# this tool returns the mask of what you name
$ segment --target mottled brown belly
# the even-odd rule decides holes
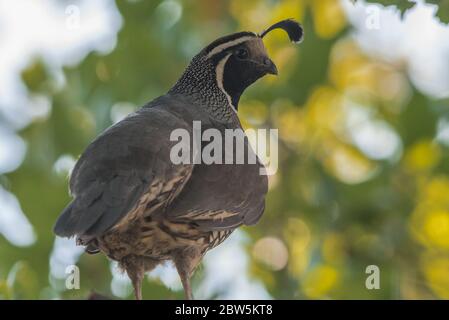
[[[203,255],[209,250],[223,242],[234,230],[209,231],[205,232],[200,230],[193,223],[163,220],[161,221],[153,220],[151,216],[141,217],[133,221],[112,229],[98,239],[99,248],[111,259],[119,261],[129,255],[143,256],[162,261],[171,259],[173,253],[187,247],[194,247],[199,248]]]

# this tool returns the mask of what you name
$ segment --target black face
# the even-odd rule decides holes
[[[245,89],[257,80],[267,74],[277,74],[277,70],[275,65],[267,55],[261,40],[253,40],[241,44],[228,50],[225,56],[229,55],[229,56],[224,66],[223,77],[223,87],[227,94],[231,97],[234,107],[237,108],[240,97]]]
[[[199,55],[202,58],[210,59],[215,69],[216,82],[221,90],[229,96],[234,107],[237,108],[240,97],[244,90],[258,79],[267,74],[277,74],[277,69],[275,65],[268,56],[262,40],[270,31],[277,29],[282,29],[287,33],[291,41],[297,43],[301,41],[303,37],[303,29],[299,23],[291,19],[285,19],[274,24],[260,34],[245,31],[228,35],[215,40],[202,50]]]

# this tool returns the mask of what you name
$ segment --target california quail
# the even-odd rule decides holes
[[[221,243],[239,226],[256,224],[263,212],[268,178],[259,172],[263,166],[258,160],[254,163],[232,164],[186,162],[175,164],[170,155],[177,142],[170,137],[174,129],[183,129],[190,134],[194,134],[194,121],[201,121],[201,132],[213,127],[223,133],[226,129],[242,129],[236,113],[240,96],[247,87],[266,74],[277,74],[276,66],[267,55],[262,39],[265,34],[277,27],[285,30],[292,41],[299,42],[303,34],[301,26],[290,18],[275,24],[260,34],[249,32],[240,32],[217,39],[195,56],[181,77],[168,93],[150,102],[134,113],[107,129],[90,144],[76,163],[70,178],[70,189],[73,200],[62,212],[54,228],[56,235],[63,237],[77,236],[77,244],[85,246],[88,253],[102,252],[115,261],[126,271],[134,287],[136,299],[141,299],[141,284],[145,273],[164,261],[173,261],[180,276],[187,298],[192,299],[190,277],[206,252]],[[251,150],[246,139],[245,146]]]

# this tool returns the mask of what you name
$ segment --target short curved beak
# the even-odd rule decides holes
[[[266,74],[278,75],[278,71],[276,66],[272,60],[268,58],[267,57],[264,61],[265,71],[268,73]]]

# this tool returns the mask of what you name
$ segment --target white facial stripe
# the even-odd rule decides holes
[[[253,36],[243,36],[243,37],[235,39],[235,40],[224,43],[216,47],[208,53],[207,57],[209,58],[214,55],[221,52],[226,49],[233,46],[237,45],[246,41],[259,39]]]
[[[223,92],[227,99],[229,104],[234,111],[235,112],[237,111],[236,110],[232,103],[232,100],[228,93],[225,90],[223,85],[224,67],[227,61],[231,55],[231,53],[229,53],[217,64],[216,69],[216,78],[217,84],[220,90]]]

